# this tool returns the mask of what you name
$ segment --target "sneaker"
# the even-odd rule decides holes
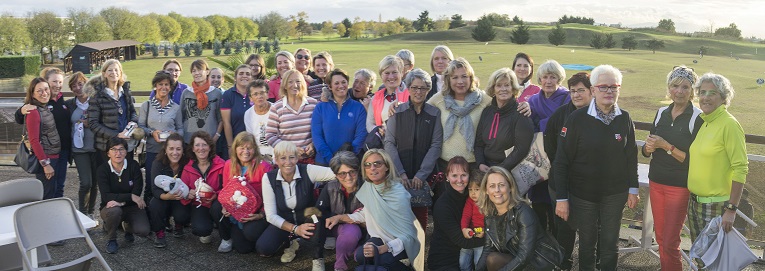
[[[177,225],[173,231],[173,237],[178,238],[182,238],[184,235],[184,230],[183,226]]]
[[[206,236],[203,236],[199,237],[199,241],[204,244],[206,244],[211,243],[212,239],[212,236],[210,235]]]
[[[162,248],[166,247],[167,242],[165,238],[165,234],[164,230],[161,230],[156,233],[156,237],[154,241],[154,247],[158,248]]]
[[[226,253],[231,251],[232,249],[232,241],[230,240],[221,240],[221,242],[218,248],[218,252],[222,253]]]
[[[106,252],[110,254],[114,254],[118,251],[119,247],[119,246],[116,240],[109,240],[106,245]]]
[[[325,241],[324,248],[328,250],[334,250],[336,247],[336,237],[327,237]]]
[[[126,242],[131,243],[133,243],[135,241],[135,237],[132,233],[128,232],[126,232],[124,236]]]
[[[66,244],[66,240],[62,240],[54,242],[48,244],[48,245],[53,246],[62,246]]]
[[[299,244],[298,240],[293,240],[290,242],[290,246],[284,249],[284,253],[281,257],[281,262],[284,263],[288,263],[293,261],[296,256],[296,252],[299,248]]]
[[[313,259],[312,262],[312,271],[325,271],[325,263],[323,258],[318,258],[320,259]]]

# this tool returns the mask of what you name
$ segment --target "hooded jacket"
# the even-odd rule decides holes
[[[217,193],[223,188],[223,170],[225,162],[221,157],[215,155],[208,169],[207,175],[205,177],[198,169],[195,165],[195,161],[191,160],[184,167],[181,176],[181,180],[188,186],[190,191],[196,191],[195,181],[200,178],[204,178],[204,182],[208,184]],[[210,208],[211,203],[201,203],[195,200],[182,199],[181,202],[184,205],[191,203],[195,206],[201,205],[205,207]]]

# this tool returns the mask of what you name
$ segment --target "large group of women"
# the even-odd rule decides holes
[[[325,270],[324,250],[335,250],[334,270],[348,270],[351,258],[360,265],[377,264],[392,270],[423,269],[426,256],[429,270],[533,270],[571,269],[575,236],[579,234],[579,270],[617,270],[619,227],[624,207],[635,208],[638,202],[638,153],[650,158],[650,192],[663,270],[680,270],[680,232],[686,216],[694,239],[712,216],[722,215],[724,229],[730,230],[748,169],[743,129],[727,109],[735,92],[727,78],[710,72],[700,77],[683,65],[670,71],[665,82],[670,105],[659,109],[644,145],[638,150],[631,115],[616,103],[622,90],[622,72],[607,64],[567,78],[563,66],[551,59],[536,68],[529,54],[517,53],[510,67],[493,71],[483,91],[470,63],[442,45],[433,49],[429,65],[433,74],[416,67],[413,53],[407,49],[381,59],[377,72],[362,68],[351,75],[335,66],[328,52],[313,54],[306,48],[275,53],[276,75],[267,79],[264,58],[254,54],[234,70],[233,88],[223,91],[224,72],[199,59],[187,67],[194,81],[187,85],[177,81],[183,69],[177,60],[168,60],[151,81],[152,93],[148,101],[136,106],[120,62],[109,59],[92,79],[76,72],[68,78],[74,99],[62,100],[63,71],[48,67],[29,84],[25,104],[17,111],[17,122],[23,123],[43,168],[36,177],[43,182],[45,198],[62,197],[67,165],[74,160],[80,180],[79,211],[93,216],[97,191],[101,191],[100,217],[107,235],[106,253],[118,252],[117,229],[123,226],[125,242],[152,234],[155,248],[168,247],[167,234],[181,239],[188,228],[203,243],[212,243],[215,228],[220,238],[218,252],[256,253],[266,258],[281,253],[280,262],[292,262],[302,243],[314,243],[313,270]],[[541,180],[522,195],[511,171],[529,155],[537,133],[543,134],[544,148],[553,166],[548,180]],[[429,254],[425,255],[425,234],[430,209],[433,225]],[[141,137],[146,142],[141,165],[133,156]]]

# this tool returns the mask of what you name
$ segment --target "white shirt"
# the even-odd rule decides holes
[[[123,88],[121,86],[119,89],[117,93],[118,94],[115,98],[114,91],[107,87],[104,89],[107,90],[106,92],[109,96],[115,100],[119,100],[119,98],[121,98],[124,92]]]
[[[273,189],[270,184],[270,180],[267,173],[262,176],[262,187],[264,207],[267,221],[271,224],[279,228],[283,225],[286,220],[278,215],[278,211],[276,201],[276,196]],[[291,209],[295,208],[297,201],[295,194],[296,184],[296,180],[301,178],[300,173],[296,166],[294,177],[292,182],[286,182],[282,176],[281,170],[279,170],[276,177],[281,183],[287,207]],[[319,182],[327,182],[335,179],[336,177],[330,168],[308,164],[306,170],[310,178],[312,183]]]
[[[120,177],[121,177],[121,175],[127,167],[128,161],[123,161],[123,165],[121,169],[118,171],[115,169],[111,161],[112,160],[109,160],[107,161],[110,167],[111,172],[115,174]]]
[[[255,110],[255,106],[245,112],[244,117],[244,122],[246,127],[246,131],[254,135],[256,139],[259,150],[262,155],[274,155],[273,148],[267,143],[266,138],[266,130],[269,118],[269,111],[262,115],[257,114]]]
[[[444,86],[444,79],[443,75],[440,74],[436,74],[437,80],[437,92],[439,92],[443,90]]]

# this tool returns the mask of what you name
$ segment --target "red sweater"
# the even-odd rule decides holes
[[[40,115],[38,111],[35,110],[26,115],[25,123],[27,130],[28,138],[30,142],[31,150],[39,160],[49,159],[47,158],[55,159],[60,156],[57,154],[52,154],[46,155],[42,145],[40,142],[40,135],[41,131],[40,129],[41,119]]]
[[[484,228],[484,215],[480,213],[479,209],[476,203],[472,199],[468,197],[465,204],[463,209],[461,223],[461,228]]]

